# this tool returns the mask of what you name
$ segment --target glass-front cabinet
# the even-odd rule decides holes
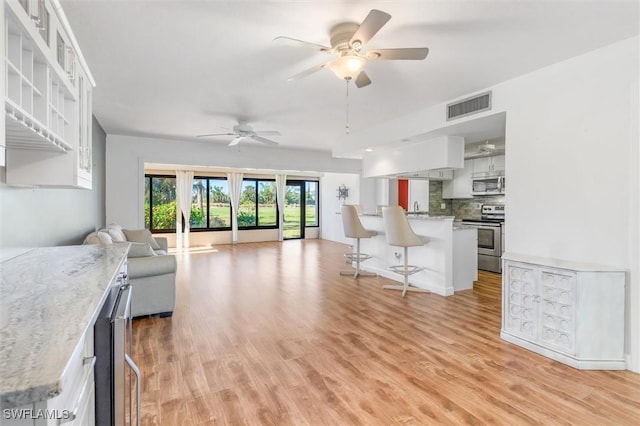
[[[2,33],[4,37],[5,117],[6,179],[8,184],[40,186],[91,188],[91,162],[92,90],[95,84],[58,0],[3,0],[4,15]]]

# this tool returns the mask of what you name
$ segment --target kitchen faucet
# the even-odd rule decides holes
[[[414,212],[418,212],[419,210],[419,204],[416,200],[414,203]]]

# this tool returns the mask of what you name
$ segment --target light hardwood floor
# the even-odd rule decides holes
[[[380,289],[388,280],[380,277],[355,279],[339,276],[338,271],[347,267],[342,256],[347,246],[322,240],[293,241],[217,246],[214,251],[178,255],[177,307],[172,318],[145,318],[134,320],[134,357],[143,373],[142,416],[143,425],[212,425],[216,424],[297,425],[483,424],[492,425],[547,424],[604,425],[640,425],[640,375],[625,371],[580,371],[500,340],[501,291],[499,274],[482,273],[473,290],[459,292],[447,298],[432,294],[410,293],[403,299],[398,291]]]

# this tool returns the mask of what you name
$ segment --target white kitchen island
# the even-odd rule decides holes
[[[407,215],[412,228],[425,242],[425,246],[409,247],[409,264],[423,267],[423,270],[409,277],[409,283],[416,287],[422,288],[443,296],[450,296],[456,291],[472,289],[473,283],[477,278],[477,230],[454,224],[454,216],[445,216]],[[373,238],[361,240],[361,251],[373,257],[361,264],[361,269],[372,272],[393,280],[402,281],[404,277],[389,270],[388,266],[402,264],[403,248],[388,245],[386,241],[382,216],[378,214],[364,214],[359,217],[364,227],[377,233]]]

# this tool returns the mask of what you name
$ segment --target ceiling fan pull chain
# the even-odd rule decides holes
[[[345,79],[346,83],[346,134],[350,134],[349,121],[349,80]]]

